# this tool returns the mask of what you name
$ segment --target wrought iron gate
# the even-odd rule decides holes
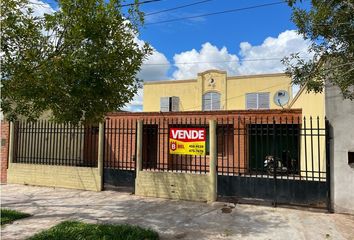
[[[222,119],[218,121],[217,135],[218,159],[217,167],[218,171],[217,188],[219,199],[225,198],[246,199],[257,199],[271,201],[274,205],[281,204],[293,204],[329,208],[329,198],[330,194],[328,148],[325,144],[329,141],[325,119],[315,118],[269,118],[237,117],[229,119]]]
[[[125,191],[134,192],[135,183],[136,151],[136,119],[116,119],[106,119],[105,125],[104,158],[104,170],[103,175],[104,185],[104,189],[109,189]]]

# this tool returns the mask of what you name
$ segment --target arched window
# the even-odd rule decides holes
[[[220,110],[221,103],[220,105],[221,94],[216,92],[208,92],[203,95],[202,104],[202,109],[203,111]]]

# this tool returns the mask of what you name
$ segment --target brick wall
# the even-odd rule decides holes
[[[6,183],[7,181],[7,175],[8,157],[8,149],[9,131],[9,123],[7,122],[3,122],[2,120],[1,125],[1,169],[0,173],[1,183]]]
[[[113,129],[122,128],[116,132],[117,136],[112,138],[112,136],[105,134],[105,147],[106,159],[110,159],[110,162],[105,161],[105,166],[110,165],[118,166],[121,170],[123,165],[129,167],[134,164],[135,154],[135,126],[137,120],[143,120],[147,131],[144,130],[143,143],[143,169],[163,169],[187,171],[196,171],[209,172],[209,156],[202,157],[169,155],[168,130],[171,125],[188,126],[203,126],[208,127],[209,120],[217,120],[218,126],[225,126],[229,125],[230,130],[234,128],[234,131],[224,135],[224,139],[219,139],[219,143],[223,142],[225,146],[225,150],[218,150],[218,172],[243,172],[247,171],[247,135],[245,132],[249,123],[272,123],[274,117],[275,123],[290,123],[294,118],[294,122],[301,121],[301,110],[297,109],[286,110],[251,110],[229,111],[195,112],[175,112],[161,113],[157,112],[145,113],[131,113],[127,112],[111,113],[106,116],[106,131],[113,132]],[[146,155],[147,147],[151,148],[154,147],[153,151],[156,152],[157,164],[146,164],[145,160],[152,157]],[[151,131],[155,126],[159,133],[152,133]],[[157,135],[156,139],[150,138],[153,134]],[[124,130],[124,126],[128,126],[130,130]],[[224,132],[229,128],[224,127]],[[238,133],[238,129],[242,129]]]

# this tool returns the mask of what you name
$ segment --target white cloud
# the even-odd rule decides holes
[[[272,37],[266,38],[262,44],[253,46],[248,42],[241,42],[239,55],[228,52],[227,48],[223,47],[220,49],[208,42],[204,43],[199,51],[195,49],[175,54],[174,58],[176,69],[171,76],[175,79],[182,79],[195,78],[198,73],[210,69],[218,69],[227,71],[228,75],[245,75],[250,74],[273,73],[283,72],[285,67],[280,61],[283,57],[288,56],[292,53],[301,52],[303,57],[308,57],[313,56],[306,52],[310,43],[304,39],[293,30],[288,30],[279,34],[276,38]],[[194,64],[182,64],[185,63],[192,63]]]
[[[122,110],[126,111],[137,112],[142,112],[143,100],[143,89],[139,89],[137,93],[134,97],[132,101],[127,104]]]
[[[29,6],[33,11],[32,15],[36,16],[37,17],[41,17],[45,15],[43,14],[51,14],[55,12],[55,10],[48,4],[38,0],[31,0],[29,4]]]
[[[161,53],[154,49],[152,55],[149,56],[143,63],[141,70],[138,75],[139,78],[145,81],[150,81],[165,80],[169,77],[167,77],[167,73],[170,67],[170,63],[167,59],[165,55]]]
[[[154,49],[152,54],[145,60],[138,77],[145,81],[154,81],[170,79],[184,79],[195,78],[199,72],[211,69],[227,70],[228,75],[239,75],[269,73],[281,72],[285,69],[280,60],[262,60],[252,61],[252,59],[257,59],[282,58],[296,52],[303,52],[302,57],[310,57],[313,55],[306,53],[310,42],[305,40],[293,30],[288,30],[281,33],[276,37],[268,37],[259,45],[253,45],[248,42],[240,42],[240,53],[230,53],[226,47],[219,48],[208,41],[202,45],[200,50],[195,49],[175,54],[173,58],[175,69],[171,76],[168,75],[171,65],[164,54]],[[37,0],[32,0],[30,6],[33,10],[35,16],[43,16],[45,13],[50,14],[56,11],[48,4]],[[123,109],[129,111],[142,111],[143,94],[143,90],[140,88],[134,99]],[[136,37],[136,41],[141,47],[145,42]]]
[[[148,56],[146,60],[144,60],[141,70],[138,74],[139,78],[145,81],[149,81],[166,80],[167,78],[167,71],[168,71],[170,67],[170,63],[164,54],[160,53],[156,49],[152,47],[154,49],[153,50],[152,54]],[[141,48],[145,43],[145,42],[137,37],[136,36],[135,41]]]
[[[165,55],[159,52],[154,49],[152,54],[145,60],[142,66],[141,70],[137,76],[144,81],[153,81],[164,80],[168,79],[167,76],[167,72],[170,67],[170,64]],[[140,112],[142,111],[143,97],[143,89],[139,89],[137,93],[131,102],[129,102],[123,110],[127,111]]]
[[[148,56],[146,60],[144,60],[143,64],[140,71],[137,76],[144,81],[153,81],[164,80],[168,79],[167,73],[170,67],[170,63],[164,54],[159,52],[153,48],[152,54]],[[132,101],[127,104],[123,110],[127,111],[140,112],[142,111],[143,97],[143,89],[139,89],[137,93],[134,97]],[[141,47],[144,45],[144,41],[137,38],[135,40],[137,44]]]
[[[182,79],[195,78],[198,73],[210,69],[215,69],[226,70],[229,74],[233,75],[237,73],[238,63],[238,57],[234,54],[229,53],[226,47],[223,47],[220,49],[208,42],[207,42],[202,45],[202,47],[199,52],[195,49],[177,54],[175,54],[174,59],[177,70],[173,74],[173,79]],[[191,62],[195,64],[182,64],[185,63],[191,63]]]
[[[199,51],[194,49],[176,54],[173,59],[175,63],[176,70],[172,74],[172,79],[186,79],[195,78],[199,72],[211,69],[227,70],[228,75],[244,75],[251,74],[274,73],[283,72],[285,68],[280,59],[293,53],[300,52],[303,57],[310,57],[313,55],[306,52],[310,42],[303,39],[302,36],[297,34],[295,30],[288,30],[281,33],[276,37],[269,37],[264,40],[262,44],[253,46],[248,42],[240,42],[240,50],[238,54],[234,53],[230,53],[226,47],[219,48],[208,42],[204,43]],[[169,63],[165,56],[155,50],[154,55],[150,57],[146,63],[160,63],[163,65],[152,65],[150,70],[146,66],[140,73],[142,79],[151,80],[155,80],[166,79],[165,76],[169,68]],[[138,100],[142,102],[142,91],[140,95],[135,97],[134,101]],[[267,59],[276,59],[274,60],[265,60]]]
[[[309,45],[309,41],[304,40],[301,35],[297,34],[295,30],[288,30],[279,34],[277,38],[270,37],[266,38],[262,44],[254,46],[247,42],[240,43],[240,66],[238,70],[239,74],[252,74],[267,73],[284,72],[284,65],[278,60],[270,60],[248,61],[247,60],[257,59],[282,58],[291,54],[291,53],[302,52],[302,56],[307,57],[311,55],[306,53]]]

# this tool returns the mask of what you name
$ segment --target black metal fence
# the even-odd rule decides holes
[[[107,189],[134,192],[135,182],[136,156],[136,137],[137,123],[136,119],[129,119],[125,118],[119,119],[113,118],[107,118],[105,122],[104,147],[104,175],[104,188]]]
[[[217,136],[218,160],[218,173],[221,175],[244,175],[265,177],[269,177],[275,174],[280,178],[294,178],[318,181],[324,181],[326,178],[325,138],[326,134],[325,119],[300,117],[294,118],[279,117],[279,118],[236,117],[218,120]]]
[[[105,138],[104,147],[105,151],[104,158],[104,167],[107,168],[125,170],[135,170],[136,160],[136,135],[137,123],[136,119],[106,119],[105,126]]]
[[[16,163],[32,164],[53,165],[73,166],[84,167],[97,167],[98,149],[98,126],[87,126],[68,124],[70,123],[60,124],[55,123],[45,120],[41,120],[35,122],[21,121],[15,123],[15,133],[14,156],[13,162]]]
[[[206,118],[160,118],[144,119],[143,124],[143,169],[153,171],[184,172],[204,174],[209,173],[209,145],[208,136],[207,137],[206,149],[207,153],[205,156],[198,156],[174,154],[170,154],[169,137],[170,128],[205,128],[207,133],[209,135],[209,124]]]
[[[252,198],[273,200],[274,204],[279,203],[312,204],[318,206],[326,206],[329,198],[329,173],[328,169],[329,163],[326,157],[326,138],[327,134],[325,118],[313,117],[274,117],[270,118],[258,117],[233,117],[235,118],[218,119],[217,138],[218,158],[217,162],[218,176],[218,196],[227,196],[241,198]]]

